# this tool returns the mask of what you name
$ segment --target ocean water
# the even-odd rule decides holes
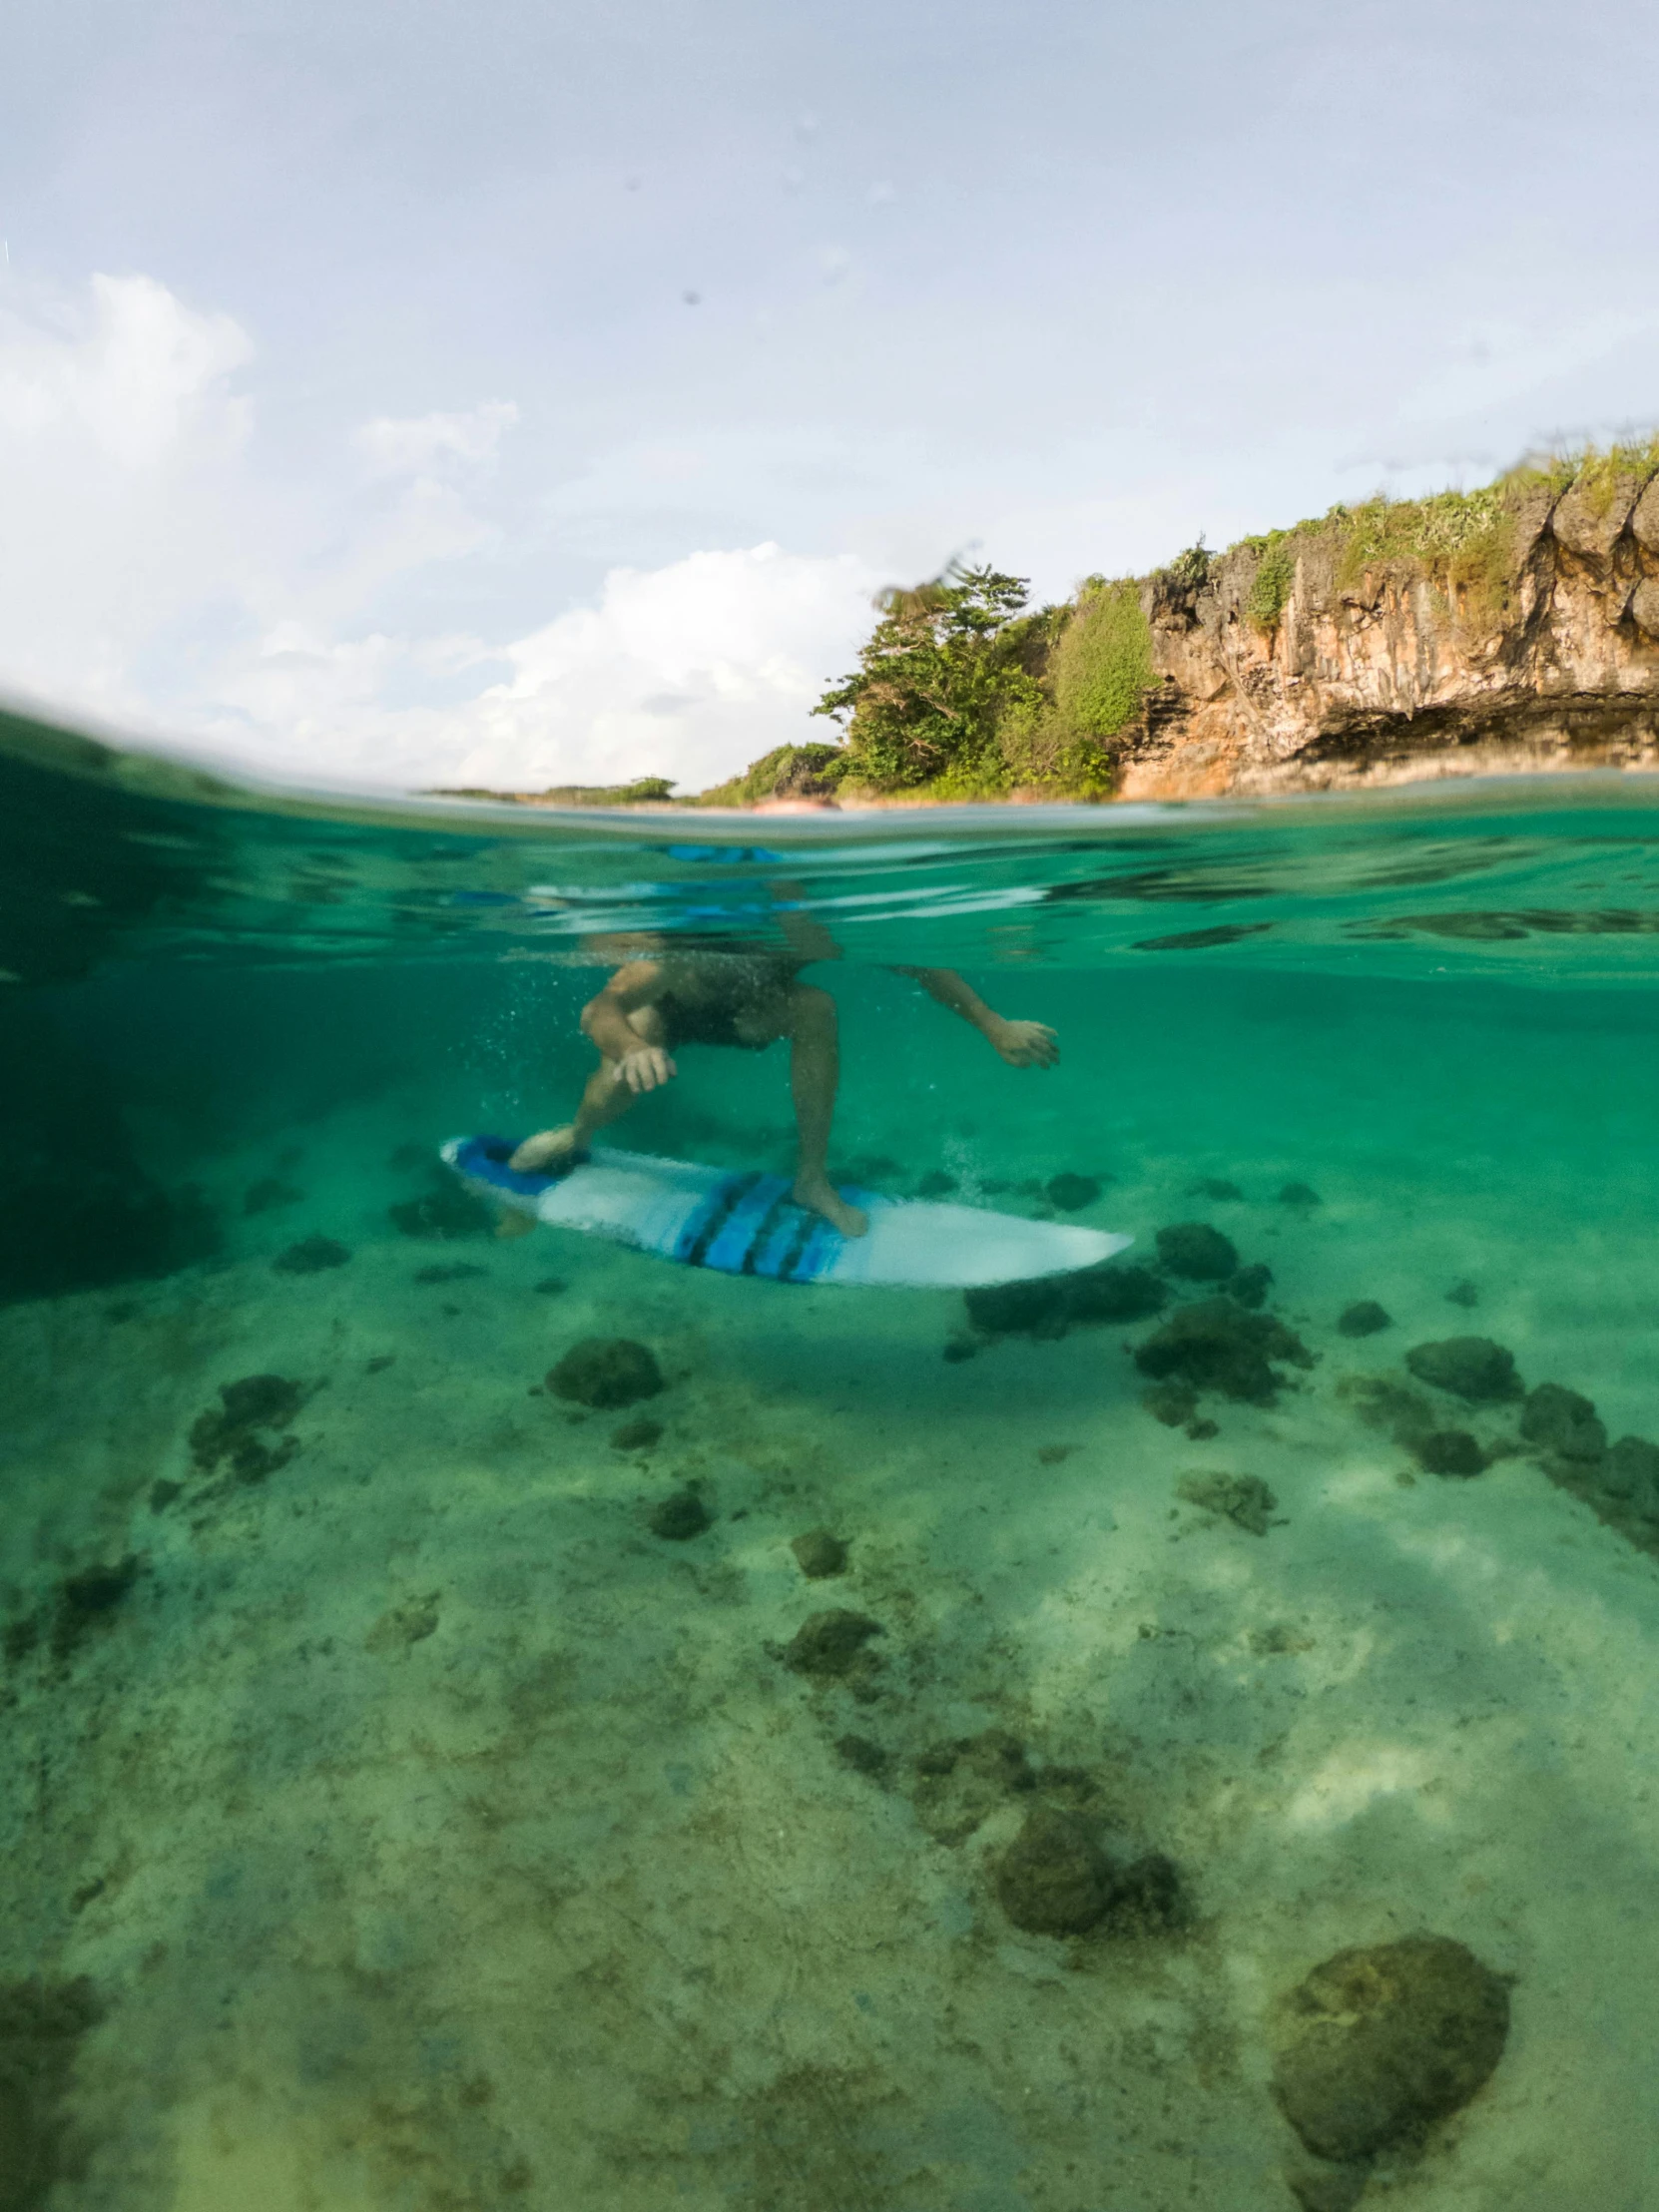
[[[1635,2212],[1654,2203],[1658,1598],[1659,789],[1637,777],[1455,785],[1323,803],[801,819],[589,818],[256,794],[10,720],[0,730],[0,1828],[9,1876],[0,1949],[0,2205],[7,2212],[1158,2212],[1394,2205],[1416,2212]],[[1132,1234],[1109,1293],[840,1290],[716,1275],[550,1228],[504,1240],[436,1160],[445,1137],[567,1119],[593,1060],[578,1021],[624,931],[712,958],[789,944],[818,927],[842,1042],[832,1170],[861,1186]],[[686,1047],[674,1082],[615,1126],[616,1144],[726,1168],[791,1167],[788,1054]],[[1058,1067],[1012,1069],[900,969],[942,965],[1060,1039]],[[589,1339],[643,1346],[662,1385],[629,1404],[586,1405],[548,1378]]]

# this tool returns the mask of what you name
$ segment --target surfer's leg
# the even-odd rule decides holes
[[[799,1136],[798,1171],[794,1188],[796,1202],[827,1217],[844,1236],[863,1236],[868,1226],[866,1214],[844,1203],[828,1178],[828,1149],[838,1078],[838,1037],[834,998],[819,987],[797,984],[790,989],[787,1002],[788,1033],[791,1045],[791,1083]]]
[[[605,1057],[589,1077],[573,1123],[526,1138],[513,1154],[509,1164],[520,1173],[537,1173],[585,1152],[594,1133],[627,1112],[637,1095],[620,1076],[618,1061]],[[628,1014],[628,1022],[644,1043],[661,1044],[664,1040],[664,1025],[656,1007],[644,1006]]]

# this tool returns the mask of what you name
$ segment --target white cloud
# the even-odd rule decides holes
[[[807,715],[829,679],[845,669],[867,627],[875,576],[852,556],[804,557],[771,543],[610,570],[594,604],[557,613],[526,635],[489,638],[439,615],[426,626],[387,614],[404,590],[424,609],[449,598],[464,561],[494,552],[503,533],[480,498],[518,408],[497,398],[463,411],[369,419],[353,436],[364,473],[343,483],[324,455],[311,473],[263,459],[251,399],[236,387],[256,349],[235,320],[188,306],[152,277],[96,277],[73,299],[0,294],[0,682],[63,708],[211,747],[269,772],[389,784],[487,784],[524,788],[654,773],[697,789],[782,742],[818,734]]]
[[[831,677],[841,672],[868,626],[874,576],[853,556],[806,558],[767,543],[744,551],[702,551],[656,571],[617,569],[607,578],[599,608],[566,613],[509,649],[515,676],[485,694],[478,709],[477,765],[548,762],[546,781],[600,781],[614,776],[624,761],[638,774],[670,775],[695,788],[733,772],[777,744],[831,733],[827,725],[814,732],[805,719]]]
[[[0,308],[0,433],[36,439],[55,434],[90,444],[127,468],[156,466],[188,432],[213,429],[225,443],[240,444],[250,424],[249,403],[228,393],[225,380],[253,357],[253,342],[231,316],[193,312],[160,283],[144,276],[92,276],[86,302],[75,311],[30,315]]]
[[[231,381],[253,355],[251,339],[230,316],[192,309],[151,277],[97,276],[77,297],[45,295],[11,279],[0,292],[0,677],[52,700],[114,714],[140,714],[147,702],[140,666],[163,639],[219,605],[238,562],[245,455],[253,425],[252,402]]]
[[[733,773],[775,746],[830,731],[806,719],[829,679],[846,667],[868,625],[873,575],[851,556],[807,557],[765,545],[745,550],[700,552],[657,570],[613,570],[594,608],[571,610],[498,652],[479,639],[460,636],[420,643],[377,635],[335,642],[285,623],[221,684],[221,696],[235,714],[218,719],[216,735],[271,769],[302,774],[307,768],[368,782],[524,789],[659,774],[695,790]],[[463,676],[478,670],[479,689],[459,706],[389,709],[383,701],[390,684],[409,674]],[[486,672],[504,662],[511,674],[491,684]]]
[[[386,475],[423,473],[443,463],[492,464],[497,458],[502,434],[516,424],[520,414],[515,402],[491,400],[465,412],[431,413],[415,418],[378,417],[359,427],[355,439],[372,472]]]

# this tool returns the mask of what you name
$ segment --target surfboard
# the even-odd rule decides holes
[[[517,1140],[478,1134],[444,1144],[442,1157],[472,1192],[553,1226],[571,1229],[686,1265],[784,1283],[975,1288],[1072,1272],[1108,1259],[1134,1242],[1130,1235],[1027,1219],[964,1205],[894,1199],[846,1185],[841,1194],[869,1215],[867,1235],[849,1240],[822,1217],[794,1203],[789,1180],[757,1171],[739,1172],[602,1147],[559,1175],[519,1174],[508,1165]]]

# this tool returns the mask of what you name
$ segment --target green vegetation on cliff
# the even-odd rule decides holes
[[[840,748],[828,742],[778,746],[738,776],[699,794],[691,804],[707,807],[742,807],[779,797],[811,797],[830,792],[831,784],[825,771],[837,768],[844,757]]]
[[[991,569],[955,567],[919,587],[885,593],[857,670],[829,691],[814,712],[843,721],[846,741],[823,775],[854,792],[890,793],[925,790],[929,798],[996,798],[1022,786],[1078,798],[1102,796],[1112,784],[1108,741],[1137,716],[1153,676],[1150,628],[1134,584],[1091,577],[1071,603],[1026,611],[1026,581]]]
[[[1006,787],[1006,763],[997,739],[1004,726],[1032,721],[1046,702],[1030,663],[1040,660],[1049,614],[1025,615],[1026,582],[986,567],[951,566],[941,576],[909,589],[889,589],[877,601],[878,620],[853,672],[828,691],[813,712],[842,721],[846,736],[835,779],[886,792],[929,786],[940,796],[976,796]]]
[[[1477,628],[1502,621],[1516,577],[1517,527],[1528,510],[1547,505],[1570,491],[1593,512],[1606,512],[1621,486],[1659,473],[1659,435],[1643,442],[1530,459],[1487,485],[1470,490],[1450,490],[1413,500],[1391,500],[1382,494],[1353,506],[1338,504],[1318,518],[1240,541],[1229,553],[1256,553],[1259,561],[1244,604],[1248,619],[1265,633],[1275,630],[1292,595],[1299,558],[1322,551],[1331,554],[1333,579],[1339,591],[1355,590],[1370,572],[1414,570],[1435,587],[1452,619]]]
[[[1109,797],[1121,754],[1146,728],[1150,703],[1161,689],[1153,632],[1242,622],[1266,640],[1276,636],[1299,592],[1314,604],[1417,581],[1428,583],[1435,617],[1465,635],[1496,632],[1511,615],[1525,553],[1552,512],[1597,520],[1659,472],[1659,435],[1644,442],[1527,461],[1486,486],[1397,501],[1382,495],[1211,552],[1200,542],[1142,579],[1087,578],[1068,602],[1030,609],[1026,580],[985,566],[954,564],[927,582],[882,593],[857,668],[828,689],[813,712],[841,725],[840,741],[783,745],[714,790],[670,802],[682,806],[744,806],[779,797],[993,799],[1024,791],[1059,800]],[[626,787],[548,792],[543,803],[610,806],[670,800],[670,784],[648,779]]]

